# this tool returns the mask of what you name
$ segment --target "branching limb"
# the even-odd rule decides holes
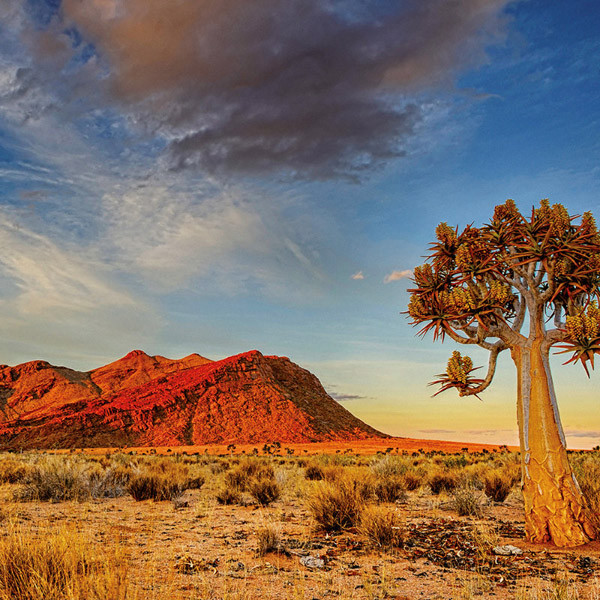
[[[548,267],[548,278],[547,276],[548,287],[541,296],[541,301],[545,303],[551,299],[554,294],[556,290],[555,269],[555,265],[553,260]]]
[[[544,343],[542,347],[543,350],[546,351],[553,345],[557,343],[565,342],[568,340],[568,336],[566,332],[560,329],[553,329],[546,332],[545,337]]]
[[[527,306],[525,300],[522,295],[518,301],[518,307],[516,310],[516,315],[512,325],[513,332],[519,333],[523,325],[525,319]]]
[[[472,388],[459,391],[460,396],[477,395],[485,390],[491,383],[495,374],[498,356],[502,351],[507,349],[508,347],[504,342],[500,341],[492,345],[492,349],[490,351],[488,366],[488,371],[486,376],[482,383],[479,386]]]
[[[500,322],[494,332],[494,337],[498,338],[508,346],[524,346],[527,342],[526,338],[516,330],[505,322]]]
[[[466,332],[469,337],[465,337],[461,335],[454,330],[450,329],[445,332],[449,335],[449,337],[458,343],[466,345],[478,345],[490,351],[495,347],[493,343],[485,341],[485,335],[482,336],[480,331],[481,327],[463,326],[465,327],[457,327]],[[495,336],[491,336],[488,334],[489,337],[497,337]]]

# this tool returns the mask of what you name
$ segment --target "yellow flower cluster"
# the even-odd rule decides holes
[[[472,259],[471,254],[467,245],[462,243],[458,248],[456,252],[455,259],[457,267],[463,271],[467,271],[472,263]]]
[[[478,302],[471,292],[467,289],[457,287],[450,291],[442,292],[440,295],[442,303],[456,314],[462,314],[473,310],[478,307]]]
[[[515,203],[512,199],[508,199],[503,205],[498,205],[495,207],[493,219],[495,221],[506,219],[510,219],[520,214],[517,208]]]
[[[467,356],[462,357],[459,351],[454,351],[448,362],[446,372],[448,378],[451,382],[466,385],[467,383],[468,374],[473,370],[473,364],[471,358]]]
[[[509,285],[502,284],[499,280],[494,280],[490,287],[490,299],[495,303],[500,305],[504,305],[514,300],[514,296]]]
[[[567,316],[565,329],[571,340],[584,344],[587,344],[600,336],[600,310],[594,301],[588,306],[587,310],[582,311],[577,315],[571,316]]]
[[[569,229],[571,220],[567,209],[561,204],[554,204],[552,207],[550,217],[550,227],[552,234],[559,236]]]
[[[549,199],[546,198],[541,200],[540,204],[540,208],[535,210],[535,214],[538,219],[545,219],[549,218],[551,210],[550,207]]]
[[[429,287],[430,282],[433,280],[434,276],[432,266],[428,263],[423,264],[423,265],[415,267],[414,272],[414,279],[416,283],[419,287]]]
[[[581,229],[583,234],[597,234],[597,229],[596,222],[591,212],[587,211],[582,215]]]
[[[454,229],[449,226],[446,222],[442,222],[437,226],[436,231],[436,236],[438,240],[446,245],[451,245],[456,239],[456,233]]]
[[[416,295],[412,295],[409,302],[408,309],[408,313],[415,321],[419,322],[425,319],[430,316],[430,310],[427,308],[425,303]]]
[[[554,271],[556,277],[563,277],[571,272],[571,261],[565,258],[558,261],[555,266]]]

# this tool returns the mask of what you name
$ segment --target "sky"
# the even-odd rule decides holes
[[[516,375],[509,356],[501,356],[494,383],[480,398],[460,398],[452,390],[434,398],[428,383],[444,370],[454,344],[418,338],[405,315],[413,267],[422,263],[439,221],[458,226],[486,223],[496,206],[511,197],[524,212],[543,197],[564,204],[572,214],[590,210],[600,219],[600,8],[595,0],[550,1],[544,0],[206,0],[2,0],[0,12],[0,363],[13,365],[37,358],[86,371],[138,349],[176,359],[195,352],[216,360],[251,349],[287,357],[316,374],[329,392],[353,413],[382,431],[399,436],[516,444]],[[569,446],[585,449],[600,444],[600,379],[555,357],[551,365]],[[472,352],[475,364],[487,363],[485,352]]]

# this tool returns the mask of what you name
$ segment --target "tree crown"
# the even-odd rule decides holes
[[[421,325],[420,336],[432,331],[434,339],[449,337],[460,344],[477,344],[491,352],[487,378],[481,379],[472,378],[472,360],[455,352],[449,361],[447,370],[435,383],[443,385],[441,391],[454,387],[463,395],[477,394],[488,386],[493,377],[497,356],[503,350],[517,346],[530,347],[537,340],[548,350],[553,344],[561,344],[562,352],[572,352],[569,362],[581,362],[589,377],[588,363],[594,368],[594,354],[600,353],[600,235],[592,214],[570,215],[562,204],[550,205],[546,198],[526,218],[511,199],[496,207],[489,223],[479,228],[469,225],[461,232],[443,222],[436,229],[436,241],[431,244],[427,262],[414,270],[415,288],[409,290],[411,296],[408,309],[413,325]],[[521,333],[528,316],[528,333]]]

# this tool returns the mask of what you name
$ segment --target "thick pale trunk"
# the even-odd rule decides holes
[[[512,349],[512,356],[518,371],[518,417],[521,453],[522,485],[525,507],[526,539],[535,542],[551,542],[561,547],[581,545],[596,537],[584,499],[568,462],[565,443],[548,362],[548,352],[542,350],[541,343],[534,342],[530,349],[516,347]]]

